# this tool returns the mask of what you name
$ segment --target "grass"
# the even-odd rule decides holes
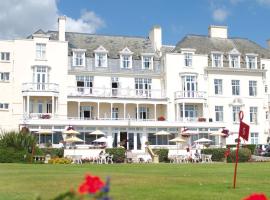
[[[44,199],[49,199],[61,192],[67,191],[71,187],[76,188],[83,179],[85,174],[88,173],[100,176],[105,180],[106,176],[111,176],[111,191],[110,193],[114,200],[161,200],[186,199],[191,200],[195,199],[206,200],[239,200],[253,192],[263,192],[270,198],[270,163],[242,163],[238,165],[238,177],[236,190],[232,189],[232,185],[234,166],[233,164],[216,163],[214,164],[130,164],[96,165],[89,164],[81,165],[50,165],[38,164],[34,165],[30,164],[0,164],[0,200],[33,200],[39,195]]]

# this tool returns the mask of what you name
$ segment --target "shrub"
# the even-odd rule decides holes
[[[32,147],[34,147],[36,144],[36,139],[34,135],[32,135],[28,132],[18,132],[20,133],[13,131],[9,132],[5,132],[1,135],[0,136],[0,146],[3,147],[12,147],[16,149],[17,150],[22,150],[22,149],[31,151]]]
[[[251,156],[251,150],[247,148],[240,148],[238,154],[238,162],[246,162],[250,160]],[[235,162],[236,158],[236,150],[232,150],[234,151],[231,151],[230,156],[227,157],[227,162]]]
[[[35,155],[40,155],[44,156],[48,154],[50,154],[52,158],[57,157],[62,158],[64,154],[64,149],[62,148],[36,148],[35,153]]]
[[[22,163],[30,161],[30,155],[27,151],[23,150],[16,150],[15,148],[9,147],[7,148],[0,148],[0,163]]]
[[[215,161],[224,161],[225,157],[224,158],[224,154],[226,150],[225,148],[216,148],[212,149],[202,149],[201,152],[203,154],[211,154],[212,156],[212,160]]]
[[[55,158],[51,159],[47,162],[50,164],[70,164],[73,162],[69,159],[65,158]]]
[[[243,145],[243,147],[245,147],[249,149],[250,149],[252,155],[253,154],[254,154],[256,146],[255,144],[246,144],[248,145]]]
[[[126,150],[123,148],[108,148],[106,149],[106,153],[107,153],[111,155],[113,155],[113,161],[117,163],[121,163],[124,162],[125,158],[126,154],[125,156]]]
[[[168,154],[169,150],[167,149],[153,149],[153,151],[155,154],[159,156],[159,162],[168,162],[169,161],[168,156]]]

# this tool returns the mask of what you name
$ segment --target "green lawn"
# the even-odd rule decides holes
[[[52,165],[38,164],[34,165],[28,164],[0,164],[0,200],[32,200],[39,195],[44,199],[48,199],[54,196],[60,192],[63,192],[72,187],[76,189],[78,185],[83,179],[85,174],[88,173],[100,176],[105,180],[106,176],[111,176],[111,191],[110,193],[114,200],[171,200],[186,199],[190,200],[195,199],[206,200],[231,200],[235,199],[239,200],[243,197],[253,192],[263,192],[270,198],[270,163],[251,163],[239,164],[237,186],[236,190],[232,189],[232,185],[234,165],[230,164],[218,163],[220,164],[130,164],[96,165],[91,164],[79,165]]]

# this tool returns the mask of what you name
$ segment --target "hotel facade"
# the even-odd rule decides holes
[[[59,17],[58,22],[58,31],[46,31],[38,30],[26,39],[4,40],[0,41],[0,91],[0,127],[2,131],[17,130],[25,126],[36,135],[40,144],[51,142],[54,147],[58,146],[65,136],[61,133],[71,125],[80,133],[79,137],[84,140],[84,144],[90,144],[96,137],[88,134],[98,129],[106,133],[109,148],[118,146],[124,141],[127,149],[135,151],[143,151],[147,140],[152,146],[175,147],[175,143],[168,142],[186,128],[192,135],[188,138],[190,145],[195,140],[205,137],[213,140],[213,144],[221,145],[221,138],[209,135],[223,128],[229,129],[229,135],[226,139],[226,144],[235,144],[239,127],[239,119],[238,114],[241,109],[244,113],[244,121],[250,125],[250,139],[247,143],[266,144],[269,137],[269,121],[268,90],[270,62],[270,51],[247,39],[228,37],[227,27],[219,26],[209,26],[209,35],[205,36],[195,35],[187,35],[174,46],[162,45],[162,32],[160,27],[156,26],[151,29],[148,37],[115,36],[65,32],[65,17]],[[161,130],[166,130],[172,134],[168,136],[157,136],[153,134]],[[53,134],[40,134],[40,130],[51,130]]]

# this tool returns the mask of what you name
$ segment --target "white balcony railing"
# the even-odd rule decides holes
[[[158,99],[165,98],[165,92],[161,90],[156,90],[152,89],[146,90],[139,89],[121,88],[100,88],[80,87],[69,87],[69,88],[68,92],[69,96],[86,96],[105,97],[110,97],[129,98],[149,98]]]
[[[206,92],[200,91],[178,91],[176,92],[175,93],[175,99],[205,99],[206,97]]]
[[[52,113],[31,113],[27,116],[29,116],[29,119],[51,119],[52,117]]]
[[[59,91],[59,85],[55,83],[23,83],[22,86],[22,91],[25,92],[54,92],[58,93]]]

